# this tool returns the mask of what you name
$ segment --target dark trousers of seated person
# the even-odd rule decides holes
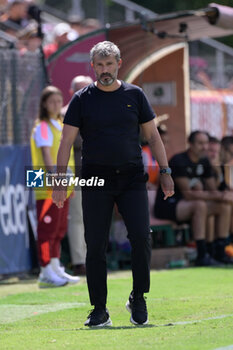
[[[86,267],[88,289],[91,304],[97,307],[105,307],[107,300],[107,274],[106,253],[108,242],[114,204],[116,203],[119,211],[122,216],[128,231],[128,237],[130,241],[132,249],[131,254],[131,259],[133,279],[133,289],[135,293],[144,293],[149,291],[150,283],[150,261],[151,251],[148,202],[146,183],[147,178],[141,170],[127,174],[115,173],[108,177],[98,174],[106,179],[106,187],[102,189],[97,189],[93,188],[89,189],[83,188],[82,195],[83,214],[85,233],[85,238],[87,246]]]

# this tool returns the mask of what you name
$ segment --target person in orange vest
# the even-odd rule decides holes
[[[159,167],[158,163],[154,157],[153,156],[151,150],[147,142],[142,142],[142,153],[143,161],[145,168],[146,172],[147,172],[149,177],[148,181],[149,185],[150,188],[158,185],[159,179]],[[165,117],[161,116],[158,116],[157,118],[159,121],[157,122],[159,125],[158,126],[157,128],[164,145],[166,152],[168,147],[169,142],[169,138],[166,125],[164,124],[160,124],[160,120],[159,118]]]
[[[78,282],[80,278],[67,274],[60,265],[60,244],[67,231],[67,223],[69,202],[69,198],[67,199],[63,208],[59,210],[52,200],[52,187],[44,187],[35,188],[35,192],[38,224],[37,229],[38,239],[37,239],[39,263],[41,267],[38,283],[40,288],[53,287],[58,287],[63,286],[69,283],[73,284]],[[63,103],[63,99],[61,91],[53,86],[47,86],[42,92],[40,100],[39,117],[36,121],[32,133],[30,143],[33,168],[35,170],[40,169],[41,173],[53,173],[62,132],[61,110]],[[72,170],[74,166],[74,156],[72,150],[68,165]],[[72,193],[72,188],[68,188],[67,197]]]
[[[159,173],[159,166],[157,162],[153,156],[149,146],[147,145],[149,144],[146,144],[142,146],[142,153],[143,161],[145,168],[146,172],[147,172],[149,177],[148,182],[151,184],[155,185],[158,183]]]

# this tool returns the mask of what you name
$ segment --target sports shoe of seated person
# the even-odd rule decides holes
[[[206,266],[222,266],[222,264],[218,261],[217,261],[213,258],[207,253],[202,258],[198,257],[195,262],[195,266],[203,267]]]
[[[231,244],[233,243],[229,244],[226,246],[225,247],[225,252],[228,257],[233,258],[233,244]]]
[[[105,308],[99,308],[95,307],[90,313],[85,323],[84,324],[85,326],[94,327],[101,327],[112,326],[112,322],[110,318],[108,310]]]
[[[38,280],[39,288],[43,288],[60,287],[65,286],[68,282],[66,278],[61,277],[56,274],[52,268],[51,264],[49,264],[44,267],[41,267],[41,271]]]
[[[64,267],[61,266],[58,258],[51,258],[51,266],[54,271],[58,276],[67,280],[67,283],[71,284],[75,284],[79,282],[80,280],[81,279],[77,276],[73,276],[65,272],[65,271]]]
[[[130,322],[134,324],[135,325],[144,325],[148,323],[148,315],[146,303],[145,299],[143,295],[144,294],[136,294],[132,291],[129,296],[129,298],[126,304],[126,308],[131,314]]]
[[[225,239],[217,239],[215,242],[215,253],[214,257],[216,261],[223,263],[221,264],[225,264],[232,265],[233,263],[233,258],[227,255],[225,249],[227,245],[227,240]]]

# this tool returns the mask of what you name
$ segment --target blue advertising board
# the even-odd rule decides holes
[[[0,274],[7,274],[20,272],[29,270],[31,268],[29,238],[29,233],[27,215],[27,208],[32,205],[29,190],[25,190],[25,167],[31,164],[30,151],[29,147],[26,145],[17,145],[12,146],[0,146],[0,230]]]

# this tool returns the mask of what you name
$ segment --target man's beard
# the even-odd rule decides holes
[[[112,75],[109,73],[107,74],[101,74],[99,78],[98,79],[99,82],[104,86],[108,86],[112,85],[116,78]],[[106,78],[110,78],[106,80],[103,79]]]

